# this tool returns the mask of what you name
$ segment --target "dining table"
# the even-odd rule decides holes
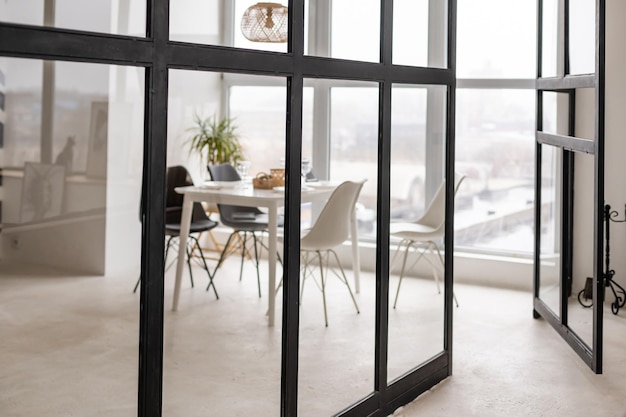
[[[274,326],[275,318],[276,274],[277,266],[277,247],[279,227],[278,222],[279,209],[284,206],[285,196],[284,187],[276,187],[276,189],[260,189],[254,188],[249,184],[240,183],[236,184],[215,182],[206,182],[205,184],[194,186],[177,187],[175,191],[184,196],[179,239],[180,240],[177,263],[172,305],[172,311],[177,311],[178,307],[181,287],[182,275],[185,263],[187,239],[189,234],[193,203],[201,202],[263,208],[267,210],[268,218],[268,302],[267,318],[269,326]],[[321,182],[319,184],[302,187],[301,196],[301,203],[325,202],[339,183]],[[356,210],[353,210],[350,222],[352,254],[352,262],[356,292],[360,292],[360,263],[358,245]]]

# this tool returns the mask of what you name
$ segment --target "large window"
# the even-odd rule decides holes
[[[536,5],[534,1],[458,0],[458,83],[456,113],[456,171],[467,176],[456,195],[456,246],[464,250],[530,256],[533,248],[535,75],[535,24]],[[355,172],[363,173],[367,180],[359,201],[359,239],[372,241],[375,237],[377,149],[371,145],[377,141],[377,86],[330,80],[308,80],[304,104],[303,155],[312,159],[315,175],[322,179],[338,179]],[[428,199],[442,177],[441,168],[425,162],[437,155],[428,138],[440,131],[441,119],[436,111],[428,111],[428,94],[425,88],[395,88],[393,97],[394,117],[392,124],[394,162],[391,180],[391,217],[395,220],[414,220],[423,212],[424,198]],[[305,9],[309,24],[307,35],[307,54],[365,61],[378,61],[378,30],[359,32],[359,38],[345,21],[358,10],[360,25],[376,28],[380,25],[380,9],[376,1],[356,2],[322,2],[310,1]],[[445,31],[428,25],[429,15],[445,14],[445,8],[435,7],[428,1],[394,1],[394,31],[393,60],[396,65],[445,66]],[[228,76],[227,81],[231,115],[237,116],[248,148],[263,154],[263,117],[257,117],[261,108],[265,113],[280,104],[271,100],[272,90],[262,77]],[[415,25],[414,18],[421,19],[410,45],[399,35]],[[255,120],[242,115],[244,105],[254,110]],[[236,46],[239,21],[233,17]],[[264,160],[275,165],[269,154]],[[237,1],[241,9],[245,2]]]

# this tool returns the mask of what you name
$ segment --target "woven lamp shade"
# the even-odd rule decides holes
[[[272,3],[260,2],[250,7],[245,11],[241,21],[241,30],[244,37],[253,42],[282,43],[287,42],[288,32],[288,8],[278,3]]]

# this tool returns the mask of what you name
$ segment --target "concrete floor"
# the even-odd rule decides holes
[[[0,416],[136,416],[138,295],[131,292],[138,271],[107,277],[68,276],[64,271],[0,264],[0,333]],[[544,320],[532,320],[530,293],[457,285],[455,291],[461,305],[455,310],[454,339],[454,375],[411,404],[395,412],[396,416],[623,416],[626,411],[626,311],[615,317],[607,309],[605,327],[605,374],[597,376],[588,369]],[[170,312],[172,271],[168,271],[164,339],[164,416],[279,416],[281,326],[266,327],[266,281],[261,299],[257,297],[255,277],[250,263],[245,267],[243,280],[238,282],[238,264],[232,260],[215,278],[220,300],[203,290],[206,279],[198,269],[195,274],[197,285],[192,289],[185,278],[178,313]],[[373,385],[374,288],[372,276],[364,273],[361,293],[357,297],[362,314],[356,314],[345,288],[335,280],[329,289],[329,328],[324,327],[320,296],[312,284],[305,292],[302,309],[299,394],[300,416],[329,416],[370,393]],[[431,280],[408,279],[403,285],[398,308],[390,313],[390,379],[439,351],[441,344],[441,298]]]

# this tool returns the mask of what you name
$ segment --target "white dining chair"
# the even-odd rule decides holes
[[[357,312],[360,313],[358,305],[339,259],[334,249],[348,239],[350,232],[350,219],[359,195],[365,180],[359,182],[345,181],[336,188],[325,205],[314,224],[300,240],[302,280],[300,294],[301,301],[306,280],[311,277],[316,281],[318,287],[322,293],[324,312],[325,325],[328,326],[328,319],[326,297],[326,287],[329,270],[333,272],[347,287]],[[333,255],[339,271],[329,267],[328,262],[331,254]],[[319,269],[319,283],[315,278],[314,274],[315,269]]]
[[[445,264],[438,243],[444,238],[445,224],[445,188],[446,183],[444,179],[424,213],[419,219],[413,222],[390,223],[390,236],[401,239],[391,262],[392,266],[400,251],[404,248],[404,255],[393,307],[396,308],[400,289],[406,270],[412,268],[419,260],[424,259],[431,265],[438,292],[441,293],[439,281],[439,269],[443,269]],[[409,268],[406,267],[408,255],[413,247],[418,255]],[[455,195],[465,176],[456,173],[454,191]],[[458,308],[458,301],[453,293],[454,300]]]

